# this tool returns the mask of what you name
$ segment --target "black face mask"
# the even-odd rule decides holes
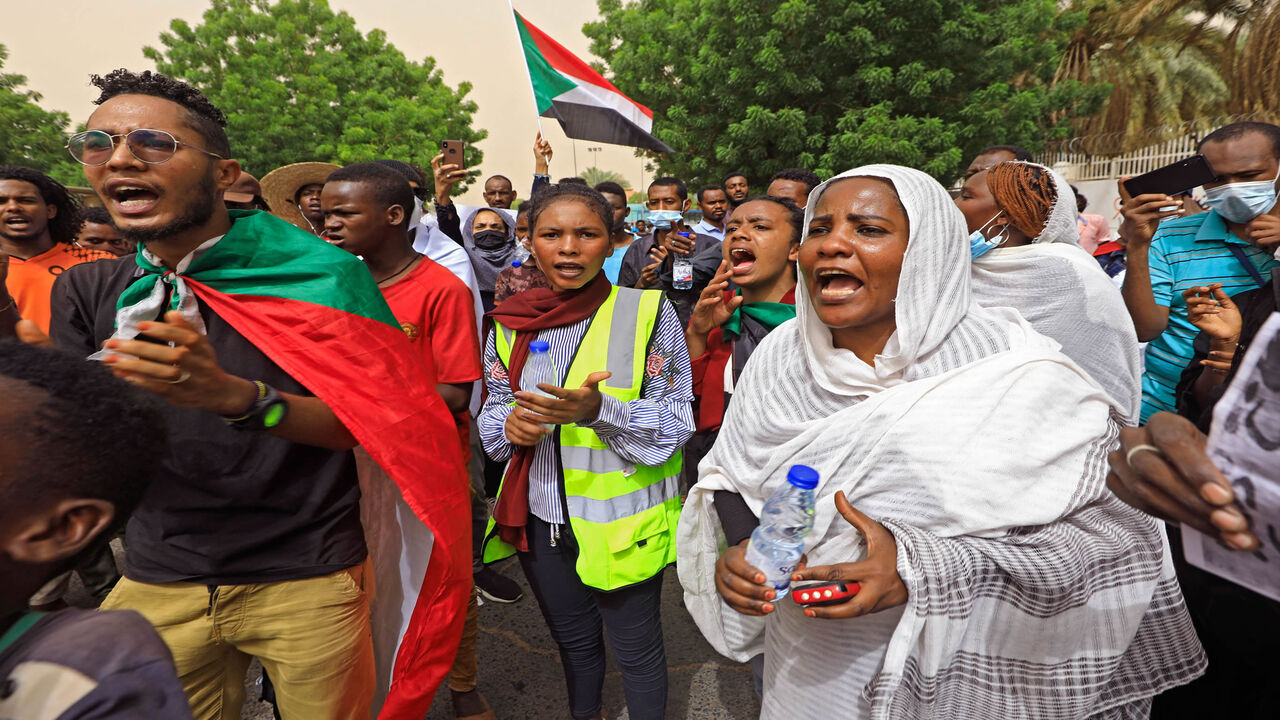
[[[476,247],[487,250],[499,249],[508,243],[508,235],[502,231],[492,230],[486,230],[473,234],[473,240]]]

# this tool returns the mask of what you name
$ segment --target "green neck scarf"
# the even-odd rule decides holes
[[[721,326],[724,332],[740,336],[742,319],[744,314],[762,325],[770,332],[779,325],[796,317],[796,309],[794,303],[778,302],[757,302],[753,303],[744,303],[738,307],[728,321]],[[741,295],[741,288],[735,290],[735,295]]]

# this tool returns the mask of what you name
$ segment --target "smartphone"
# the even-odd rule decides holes
[[[1190,158],[1176,162],[1124,181],[1125,190],[1133,197],[1145,194],[1162,194],[1173,196],[1188,192],[1193,189],[1216,180],[1217,176],[1204,155],[1196,155]]]
[[[795,602],[807,607],[818,607],[843,603],[858,593],[860,589],[859,583],[839,581],[835,581],[795,587],[790,593]]]
[[[443,156],[444,154],[443,164],[453,164],[458,166],[458,169],[466,169],[464,150],[465,145],[462,141],[452,140],[445,140],[440,143]]]

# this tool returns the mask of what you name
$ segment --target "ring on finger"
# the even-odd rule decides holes
[[[172,384],[176,385],[184,382],[190,378],[191,374],[188,370],[182,370],[179,377],[177,379],[168,381],[167,380],[168,384]]]
[[[1134,456],[1138,453],[1144,451],[1148,451],[1153,453],[1162,458],[1166,456],[1158,447],[1148,444],[1139,444],[1129,449],[1126,454],[1126,464],[1132,466]]]

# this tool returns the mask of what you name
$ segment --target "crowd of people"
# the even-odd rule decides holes
[[[550,178],[551,144],[537,137],[528,199],[502,174],[484,179],[484,207],[454,202],[467,170],[438,156],[426,172],[396,157],[341,166],[308,158],[254,177],[238,165],[223,114],[195,88],[155,72],[96,75],[97,107],[66,145],[102,206],[81,207],[63,185],[28,167],[0,166],[0,477],[5,606],[0,634],[0,716],[239,719],[250,660],[261,660],[266,693],[283,719],[422,717],[443,683],[457,719],[500,718],[479,687],[478,605],[522,601],[523,587],[491,564],[514,555],[560,654],[569,706],[536,708],[537,717],[601,718],[607,654],[614,657],[632,720],[665,718],[670,706],[662,621],[664,573],[675,563],[686,609],[715,651],[751,666],[764,718],[1275,718],[1280,711],[1274,676],[1280,604],[1186,563],[1178,527],[1192,527],[1245,554],[1260,544],[1230,485],[1204,452],[1215,407],[1280,295],[1280,126],[1242,121],[1207,134],[1198,147],[1218,176],[1202,196],[1130,195],[1121,183],[1123,223],[1114,232],[1062,175],[1015,145],[992,145],[973,158],[955,192],[914,168],[868,164],[826,179],[794,167],[764,180],[737,173],[693,191],[680,177],[654,178],[637,219],[620,184]],[[764,505],[796,464],[818,471],[812,527],[792,582],[856,582],[858,591],[840,604],[808,605],[780,595],[746,554]],[[72,574],[102,609],[67,608]]]

